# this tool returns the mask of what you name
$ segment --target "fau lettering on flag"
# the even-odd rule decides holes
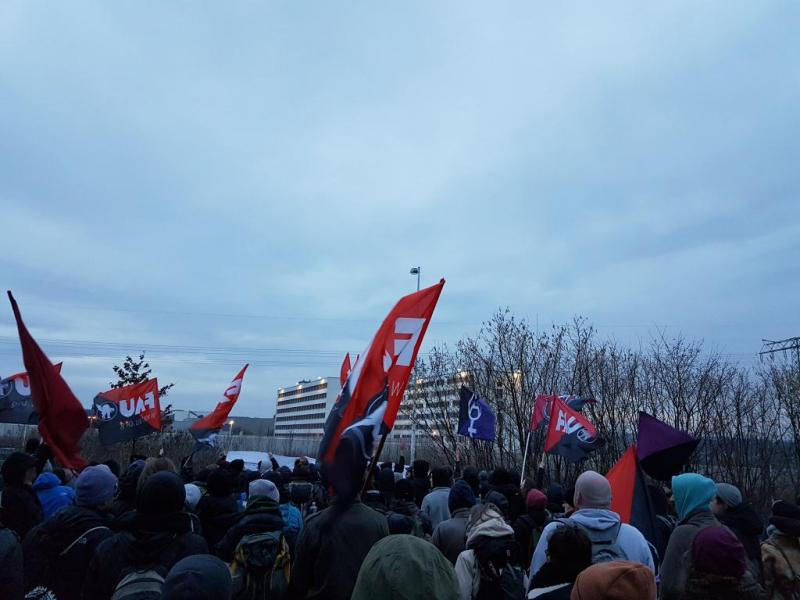
[[[443,278],[438,284],[401,298],[386,317],[367,348],[357,359],[337,400],[326,421],[323,438],[320,444],[318,455],[320,459],[328,463],[332,461],[341,438],[346,434],[351,437],[365,458],[370,458],[379,435],[391,431],[417,354],[445,282]]]
[[[38,421],[38,415],[35,410],[32,397],[29,378],[26,371],[8,376],[0,381],[0,422],[7,423],[36,425]],[[61,372],[62,362],[54,365],[57,372]]]
[[[38,429],[42,437],[62,465],[69,468],[82,469],[87,463],[80,455],[78,444],[84,432],[89,427],[86,412],[57,369],[50,361],[33,338],[22,320],[19,308],[11,292],[7,292],[16,321],[25,368],[29,379],[32,402],[39,418]]]
[[[139,383],[109,390],[98,394],[94,400],[94,412],[99,421],[98,431],[101,444],[107,446],[161,431],[161,414],[157,378]]]
[[[594,399],[573,395],[538,395],[535,399],[529,429],[533,431],[537,430],[543,422],[547,426],[552,408],[552,403],[554,399],[560,399],[566,403],[572,410],[581,411],[585,403],[595,403]]]
[[[463,385],[460,391],[459,422],[458,434],[469,438],[490,441],[495,441],[496,437],[495,431],[496,415],[484,399]]]
[[[216,436],[224,425],[230,413],[240,394],[244,375],[249,364],[246,364],[234,378],[223,394],[223,399],[218,403],[213,411],[208,415],[192,424],[189,430],[197,442],[196,447],[200,445],[216,447]]]
[[[561,398],[555,398],[552,404],[552,408],[548,430],[544,448],[545,452],[560,455],[572,462],[579,462],[588,457],[589,453],[603,446],[604,442],[597,434],[595,427],[582,415],[568,406]]]

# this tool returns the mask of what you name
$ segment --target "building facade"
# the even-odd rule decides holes
[[[303,380],[292,386],[280,388],[277,393],[274,430],[276,437],[321,438],[323,434],[325,421],[341,390],[338,377],[322,377],[311,380]]]

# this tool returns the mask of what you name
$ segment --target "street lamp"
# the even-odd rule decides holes
[[[411,437],[411,463],[415,462],[416,450],[416,394],[420,390],[416,389],[412,401],[412,421],[411,428],[412,426]],[[421,266],[417,266],[410,269],[410,275],[417,275],[417,291],[420,291],[420,286]]]
[[[413,267],[409,270],[411,275],[416,275],[417,277],[417,291],[419,291],[420,287],[420,282],[421,268],[422,267],[418,266],[417,267]]]
[[[233,437],[232,436],[232,430],[235,422],[232,418],[228,423],[229,427],[229,436]]]

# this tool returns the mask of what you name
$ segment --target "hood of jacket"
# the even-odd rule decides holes
[[[569,518],[589,529],[600,531],[606,530],[615,526],[620,522],[620,518],[618,514],[608,509],[587,509],[576,510]]]
[[[472,515],[467,526],[467,546],[468,548],[476,544],[479,538],[498,538],[510,535],[514,536],[514,531],[505,521],[500,513],[491,506],[485,505],[479,513],[480,516],[475,520]]]
[[[33,484],[33,491],[39,492],[55,488],[61,485],[60,479],[52,472],[42,472],[36,479]]]
[[[135,564],[145,564],[155,562],[165,549],[172,545],[176,539],[182,535],[190,533],[198,533],[196,523],[190,514],[181,512],[167,515],[137,515],[135,527],[130,531],[131,540],[130,547],[130,554]]]

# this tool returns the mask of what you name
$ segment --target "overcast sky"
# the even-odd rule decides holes
[[[111,364],[138,350],[148,348],[158,380],[177,384],[169,398],[177,408],[211,409],[243,362],[252,362],[234,415],[272,416],[276,389],[302,378],[336,374],[344,352],[360,352],[396,298],[416,287],[408,268],[421,264],[423,285],[448,279],[424,347],[472,333],[501,305],[544,325],[584,314],[605,335],[631,344],[662,331],[704,339],[708,346],[747,362],[760,349],[760,339],[800,335],[800,168],[800,4],[793,2],[544,3],[394,2],[168,3],[0,2],[0,283],[14,291],[28,325],[85,404],[112,379]],[[8,304],[0,312],[0,375],[23,369]]]

